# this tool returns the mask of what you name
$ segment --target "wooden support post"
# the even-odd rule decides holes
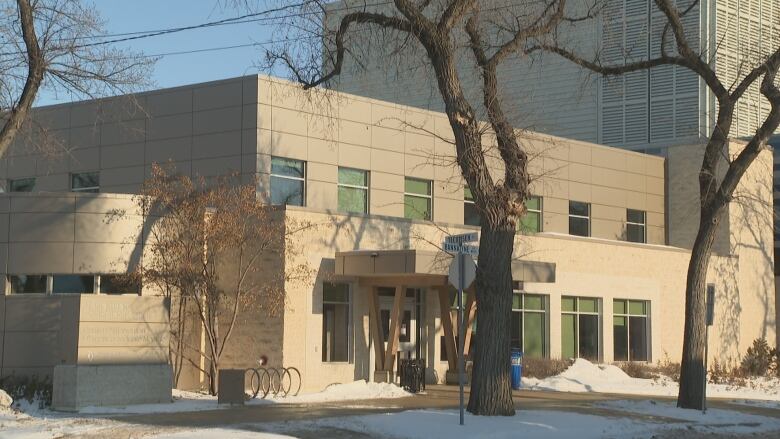
[[[471,352],[470,350],[472,337],[472,329],[476,314],[476,301],[475,292],[472,290],[468,291],[468,298],[464,308],[465,322],[464,350],[464,354],[467,358]]]
[[[447,287],[439,287],[438,290],[441,312],[441,322],[444,332],[444,345],[440,347],[445,350],[448,366],[450,371],[455,371],[457,367],[457,349],[455,339],[449,294],[449,291]]]
[[[369,317],[370,331],[374,348],[375,358],[375,370],[379,371],[384,370],[384,339],[383,328],[380,319],[378,287],[376,286],[372,286],[369,296]]]
[[[399,344],[400,328],[401,324],[400,320],[401,312],[404,303],[405,293],[405,286],[396,286],[393,307],[390,314],[390,319],[387,349],[384,359],[384,370],[388,371],[392,371],[394,361]]]

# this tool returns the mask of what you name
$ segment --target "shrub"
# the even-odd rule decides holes
[[[745,356],[742,360],[741,365],[742,372],[750,376],[766,376],[772,366],[776,357],[773,353],[765,338],[755,339],[752,346],[748,348]]]
[[[708,382],[714,384],[720,384],[738,386],[745,386],[747,383],[745,378],[746,378],[744,371],[742,367],[732,367],[720,362],[716,358],[713,363],[708,372]]]
[[[619,362],[614,364],[624,371],[628,375],[633,378],[650,379],[659,378],[659,372],[657,368],[642,362]]]
[[[563,372],[571,366],[572,362],[569,360],[542,358],[523,357],[522,364],[522,377],[531,377],[541,379],[557,375]]]
[[[10,375],[0,379],[0,387],[8,393],[14,400],[16,405],[20,400],[26,400],[29,404],[37,400],[40,408],[47,407],[51,405],[53,387],[51,379],[48,375],[43,376],[42,378],[34,374],[29,376],[22,376]]]
[[[664,353],[664,358],[657,364],[656,369],[658,373],[668,377],[674,381],[679,383],[680,377],[680,371],[681,367],[680,363],[672,362],[668,355],[668,353]]]

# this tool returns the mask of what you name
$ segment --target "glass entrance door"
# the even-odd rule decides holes
[[[407,289],[400,313],[399,344],[398,349],[401,353],[401,358],[418,358],[419,337],[418,316],[419,311],[418,304],[419,290],[413,289]],[[379,303],[380,321],[384,338],[384,346],[386,349],[390,330],[390,317],[393,307],[395,290],[392,288],[388,288],[379,290]]]

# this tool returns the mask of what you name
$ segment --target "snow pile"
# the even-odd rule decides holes
[[[13,398],[7,393],[4,390],[0,389],[0,409],[5,408],[10,408],[13,402]]]
[[[321,392],[295,396],[268,398],[264,401],[273,401],[274,403],[287,404],[294,403],[298,404],[358,400],[381,399],[391,399],[412,396],[412,394],[393,384],[367,382],[364,380],[359,380],[354,382],[345,384],[335,384],[331,385]],[[257,399],[249,403],[261,403],[265,400]]]
[[[577,359],[572,366],[559,375],[543,379],[523,378],[523,386],[528,389],[568,392],[592,392],[675,397],[678,393],[678,384],[666,376],[654,379],[643,379],[630,377],[618,367],[613,365],[600,365],[594,364],[584,359]],[[780,381],[773,379],[755,379],[746,387],[716,384],[707,384],[707,395],[711,397],[730,398],[749,400],[765,400],[780,401]]]

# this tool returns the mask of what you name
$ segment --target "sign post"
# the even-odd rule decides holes
[[[707,284],[706,291],[706,312],[705,341],[704,366],[702,388],[702,412],[706,414],[706,399],[707,381],[708,359],[708,337],[709,327],[713,325],[714,319],[715,289],[714,284]]]
[[[463,293],[465,289],[469,287],[476,277],[476,266],[472,257],[478,255],[478,247],[466,243],[478,241],[478,233],[469,233],[445,237],[444,250],[455,255],[449,270],[449,281],[458,291],[457,301],[458,313],[458,361],[459,397],[460,425],[464,425],[464,394],[465,372],[464,344],[465,338]]]

